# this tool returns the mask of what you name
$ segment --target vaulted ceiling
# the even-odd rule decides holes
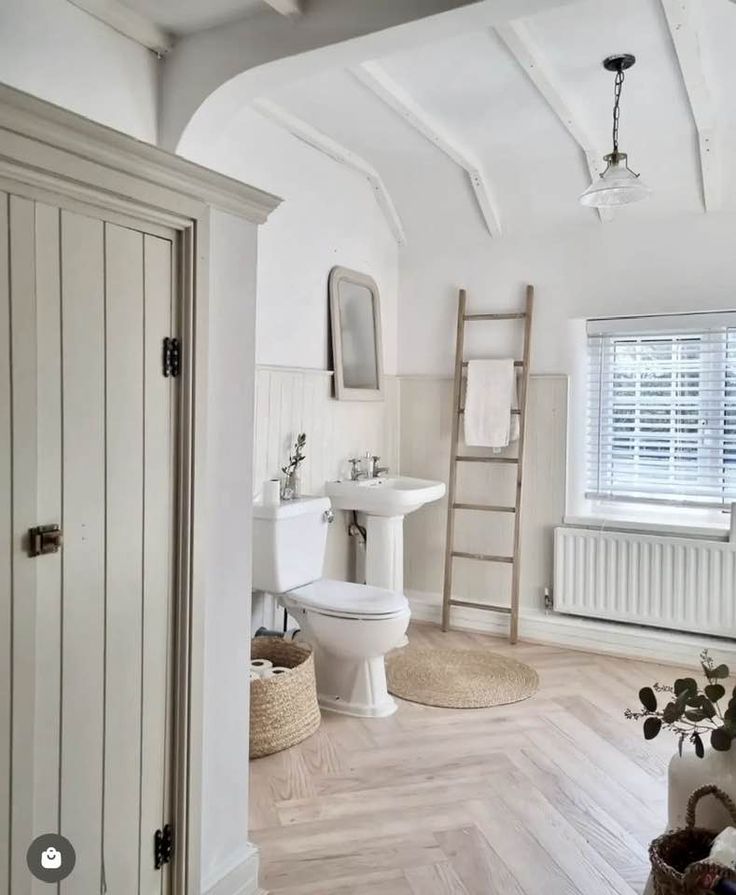
[[[489,239],[577,226],[606,226],[607,220],[576,201],[610,147],[613,76],[600,67],[603,57],[622,50],[637,55],[637,65],[627,74],[621,110],[621,147],[654,192],[650,199],[615,213],[639,220],[682,214],[714,214],[736,210],[736,182],[732,160],[736,146],[736,102],[732,60],[736,37],[736,3],[725,0],[584,0],[560,5],[505,24],[475,24],[471,29],[350,64],[324,69],[245,100],[243,104],[352,168],[371,183],[400,242],[440,213],[460,231]]]

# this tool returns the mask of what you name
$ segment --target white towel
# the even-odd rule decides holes
[[[498,448],[507,447],[511,440],[518,438],[518,419],[514,417],[515,425],[512,425],[511,409],[516,406],[516,380],[513,359],[499,359],[497,360],[472,360],[468,361],[464,421],[464,435],[466,445],[471,446]]]

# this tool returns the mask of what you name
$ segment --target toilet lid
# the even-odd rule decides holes
[[[408,601],[404,594],[377,587],[327,579],[322,579],[290,591],[287,596],[304,607],[343,617],[391,616],[409,608]]]

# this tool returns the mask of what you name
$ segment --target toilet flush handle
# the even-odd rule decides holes
[[[334,511],[331,507],[324,512],[323,517],[327,524],[331,524],[334,520],[335,516]]]

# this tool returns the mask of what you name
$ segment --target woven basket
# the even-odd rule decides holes
[[[250,758],[257,758],[284,750],[304,740],[317,730],[322,720],[317,701],[313,655],[310,648],[275,637],[258,637],[251,641],[251,658],[269,659],[275,666],[289,667],[293,671],[269,678],[251,680],[250,693]]]
[[[716,863],[707,860],[716,832],[695,826],[695,811],[698,803],[705,795],[713,795],[724,804],[736,825],[736,806],[727,794],[714,785],[707,785],[696,790],[688,801],[685,828],[664,834],[652,842],[649,850],[655,895],[707,895],[719,880],[736,881],[736,872]]]

